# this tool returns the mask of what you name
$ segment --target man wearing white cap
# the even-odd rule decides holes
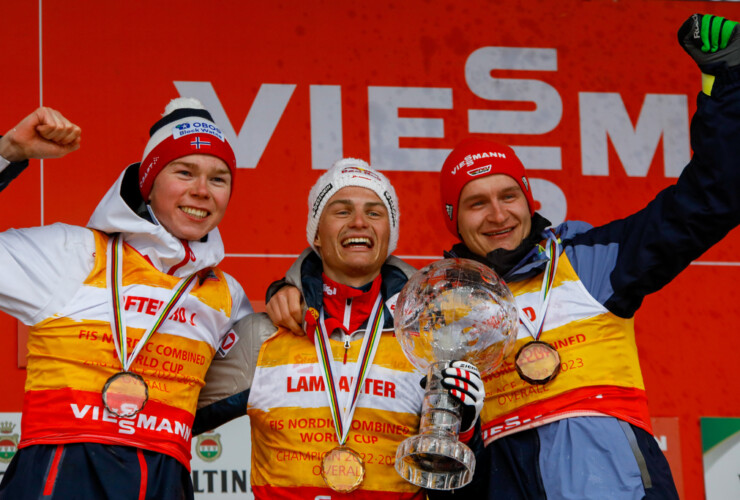
[[[142,162],[128,166],[99,204],[85,228],[63,224],[7,231],[0,235],[0,267],[5,278],[0,283],[0,309],[30,326],[21,441],[0,485],[0,498],[12,500],[37,498],[180,499],[194,497],[189,474],[191,431],[198,395],[213,355],[234,323],[252,311],[240,284],[216,267],[225,255],[218,228],[232,193],[236,164],[232,149],[204,107],[194,99],[176,99],[167,106],[163,117],[152,128]],[[0,168],[18,168],[28,158],[59,157],[79,145],[79,129],[54,111],[44,107],[22,121],[0,140]]]
[[[320,177],[309,193],[308,205],[307,240],[310,246],[289,270],[285,279],[305,295],[303,321],[306,335],[297,335],[285,328],[276,328],[265,314],[252,314],[236,326],[237,334],[248,339],[270,338],[261,345],[238,342],[234,349],[242,349],[242,359],[233,355],[213,363],[207,386],[235,378],[220,371],[230,363],[235,374],[241,369],[247,390],[232,398],[232,418],[243,412],[247,400],[252,432],[252,490],[258,499],[291,498],[332,498],[338,493],[354,491],[353,498],[396,499],[423,499],[425,493],[399,476],[393,466],[397,445],[417,432],[423,393],[419,383],[422,376],[407,360],[394,336],[392,311],[397,295],[415,269],[391,255],[399,238],[399,209],[395,190],[385,176],[360,159],[341,159]],[[444,384],[452,394],[464,403],[461,429],[471,436],[482,401],[482,383],[475,366],[457,361],[447,370]],[[199,418],[210,413],[217,420],[225,415],[217,414],[218,401],[199,412]],[[212,421],[198,426],[199,430],[216,424]]]

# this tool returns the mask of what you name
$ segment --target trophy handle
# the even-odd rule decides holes
[[[398,473],[406,480],[420,487],[437,490],[448,490],[463,487],[471,481],[475,467],[475,457],[469,447],[459,441],[461,417],[460,402],[448,394],[447,388],[442,387],[442,370],[450,365],[449,361],[432,363],[427,370],[427,386],[423,403],[420,424],[420,433],[405,440],[397,448],[395,466]]]

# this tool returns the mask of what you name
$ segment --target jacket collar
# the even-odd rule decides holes
[[[323,264],[320,257],[309,247],[302,254],[286,275],[286,282],[298,288],[302,292],[306,306],[318,311],[322,304],[323,280],[322,281]],[[393,312],[389,309],[387,301],[399,293],[409,278],[416,271],[413,267],[393,256],[389,256],[382,267],[380,272],[381,280],[381,296],[384,302],[384,330],[393,329]]]
[[[207,268],[214,267],[224,258],[224,247],[217,228],[214,229],[200,241],[183,242],[171,234],[148,214],[138,188],[138,163],[133,163],[125,169],[97,206],[87,225],[91,229],[102,231],[108,234],[121,233],[125,241],[148,259],[160,271],[182,277]]]

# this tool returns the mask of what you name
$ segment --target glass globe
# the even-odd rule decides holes
[[[406,356],[415,367],[426,374],[427,384],[421,413],[419,434],[406,439],[397,447],[395,469],[404,479],[425,489],[448,490],[462,487],[472,480],[475,467],[475,458],[472,450],[458,439],[461,420],[460,404],[442,385],[442,370],[455,360],[463,360],[474,364],[484,377],[494,371],[513,348],[518,328],[518,315],[513,295],[503,281],[487,266],[468,259],[444,259],[425,267],[413,275],[399,294],[394,313],[396,336]]]
[[[489,267],[470,259],[444,259],[433,263],[418,271],[407,283],[399,295],[394,314],[396,336],[410,362],[424,373],[432,363],[442,361],[465,360],[475,365],[483,376],[490,374],[499,366],[513,347],[517,335],[518,317],[514,297],[501,278]]]

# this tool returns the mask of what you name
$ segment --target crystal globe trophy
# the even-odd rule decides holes
[[[451,396],[441,384],[443,377],[441,371],[457,359],[473,363],[484,377],[494,371],[513,348],[518,326],[518,315],[513,295],[496,273],[487,266],[468,259],[445,259],[430,264],[413,275],[399,294],[394,314],[396,336],[408,360],[419,370],[426,373],[427,382],[420,423],[420,433],[403,441],[397,449],[395,467],[398,473],[409,482],[427,489],[447,490],[461,487],[471,482],[475,466],[475,458],[469,447],[459,441],[461,414],[460,402]]]

